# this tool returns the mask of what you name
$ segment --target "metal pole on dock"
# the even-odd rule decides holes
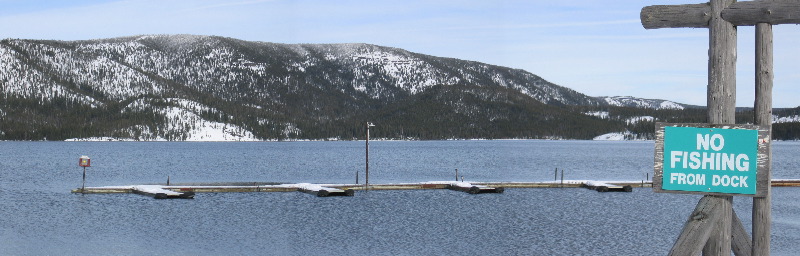
[[[455,173],[456,177],[455,175],[455,180],[458,181],[459,174],[458,173],[458,169],[455,169]]]
[[[367,121],[366,126],[366,154],[365,156],[366,160],[365,181],[365,190],[369,190],[369,129],[370,127],[374,127],[375,125]]]

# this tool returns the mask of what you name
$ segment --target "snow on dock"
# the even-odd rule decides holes
[[[173,199],[177,198],[184,199],[192,199],[196,193],[192,192],[178,192],[170,190],[165,189],[164,186],[158,185],[139,185],[135,186],[132,186],[131,189],[133,193],[149,196],[151,196],[156,199]]]
[[[321,185],[306,183],[299,183],[295,185],[297,186],[298,191],[315,195],[319,197],[338,196],[354,196],[354,189],[347,189],[345,190],[337,188],[325,187]]]
[[[193,198],[194,193],[243,192],[292,192],[299,191],[323,197],[328,196],[353,196],[355,190],[361,190],[365,189],[363,184],[318,184],[304,183],[288,184],[245,182],[230,182],[226,183],[207,183],[187,185],[138,185],[89,187],[73,189],[72,193],[92,194],[97,193],[136,193],[151,196],[155,198]],[[516,182],[473,182],[437,181],[406,183],[371,184],[369,190],[413,190],[436,189],[449,189],[471,193],[503,193],[506,188],[576,188],[583,187],[602,192],[620,191],[631,192],[633,187],[652,187],[652,181],[604,181],[582,180],[562,180],[558,181]],[[800,179],[773,179],[771,183],[773,187],[783,186],[788,187],[800,187]]]
[[[205,183],[186,185],[136,185],[91,187],[72,189],[73,193],[93,194],[98,193],[135,193],[162,198],[192,198],[195,193],[249,192],[293,192],[298,191],[316,195],[320,197],[333,196],[353,196],[355,190],[364,190],[364,184],[317,184],[305,183],[283,184],[246,182],[221,183]],[[370,184],[369,190],[413,190],[436,189],[449,189],[473,194],[488,193],[503,193],[506,188],[568,188],[587,187],[586,183],[594,187],[605,186],[612,189],[616,186],[649,187],[652,183],[648,181],[613,181],[565,180],[563,181],[514,182],[475,182],[437,181],[405,183]],[[791,185],[800,184],[787,180]]]
[[[632,192],[632,185],[617,185],[599,181],[587,181],[582,185],[589,189],[595,190],[599,192]]]
[[[447,185],[447,189],[464,192],[471,194],[492,193],[503,193],[505,188],[499,187],[497,188],[484,185],[480,185],[474,184],[467,182],[450,182]]]

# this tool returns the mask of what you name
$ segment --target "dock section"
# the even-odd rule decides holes
[[[339,196],[354,196],[354,189],[341,189],[337,188],[325,187],[321,185],[306,183],[300,183],[296,184],[298,191],[314,195],[318,197]]]
[[[632,192],[632,185],[622,185],[610,184],[605,182],[597,181],[587,181],[582,185],[589,189],[595,190],[598,192]]]
[[[491,187],[484,185],[480,185],[474,184],[467,182],[450,182],[446,188],[452,190],[464,192],[471,194],[492,193],[503,193],[505,188],[501,187]]]
[[[800,179],[773,179],[771,183],[773,187],[800,187]]]
[[[174,198],[174,193],[184,193],[184,199],[197,193],[250,192],[294,192],[301,191],[321,196],[338,196],[353,196],[355,191],[364,189],[363,184],[316,184],[304,183],[290,184],[242,182],[234,183],[198,183],[179,185],[138,185],[89,187],[73,189],[72,193],[92,194],[103,193],[138,193],[156,197],[160,192],[170,198]],[[509,188],[588,188],[602,192],[619,190],[626,191],[635,187],[652,187],[652,183],[648,181],[602,181],[580,180],[566,180],[562,181],[524,182],[466,182],[440,181],[409,183],[371,184],[369,190],[416,190],[439,189],[451,189],[470,193],[470,190],[477,193],[502,193]],[[800,179],[775,179],[771,182],[773,187],[800,187]],[[147,188],[153,189],[158,188],[158,192]]]
[[[188,192],[178,192],[170,190],[164,189],[164,187],[159,185],[138,185],[132,187],[132,192],[138,194],[152,197],[156,199],[190,199],[194,198],[195,193],[190,191]]]

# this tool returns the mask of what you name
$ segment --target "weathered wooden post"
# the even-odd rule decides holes
[[[753,200],[753,237],[751,246],[748,239],[744,239],[747,235],[731,208],[732,196],[712,192],[701,200],[672,249],[670,255],[682,255],[697,254],[701,249],[704,255],[729,255],[732,248],[736,255],[769,255],[771,212],[770,186],[771,174],[771,150],[769,144],[771,137],[772,43],[772,25],[781,24],[800,24],[800,1],[758,1],[736,2],[732,0],[713,0],[708,3],[698,4],[663,6],[649,6],[642,9],[641,20],[644,27],[648,29],[689,27],[694,28],[709,28],[708,122],[712,124],[734,124],[735,100],[736,26],[756,26],[756,90],[755,111],[756,125],[760,125],[760,134],[765,126],[767,136],[763,137],[759,134],[759,145],[765,144],[765,149],[759,148],[758,177],[758,191]],[[656,179],[660,187],[662,180],[661,173],[655,173],[654,178],[654,189],[656,189]],[[733,247],[730,243],[733,236]]]
[[[756,53],[755,57],[756,61],[756,84],[754,110],[755,120],[755,124],[760,125],[769,126],[771,135],[772,119],[772,102],[773,72],[773,42],[772,25],[768,23],[758,23],[756,26]],[[770,249],[771,219],[771,184],[768,185],[766,196],[759,198],[753,198],[752,219],[752,255],[769,255]],[[772,177],[771,166],[771,147],[769,147],[767,152],[768,156],[768,162],[766,163],[768,170],[767,178],[771,182]]]

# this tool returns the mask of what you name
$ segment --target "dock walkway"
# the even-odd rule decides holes
[[[192,198],[197,193],[244,192],[304,192],[324,196],[322,190],[327,191],[327,196],[336,195],[352,196],[355,190],[365,190],[364,184],[314,184],[306,183],[284,184],[241,182],[239,183],[216,183],[181,185],[137,185],[90,187],[74,189],[72,193],[94,194],[99,193],[137,193],[155,197],[162,193],[169,198],[176,198],[176,193],[182,193],[183,197],[178,196],[177,198]],[[486,193],[488,189],[495,189],[494,193],[499,193],[508,188],[577,188],[594,186],[595,191],[600,186],[628,187],[632,188],[639,187],[652,187],[652,181],[602,181],[580,180],[566,180],[562,181],[526,182],[467,182],[437,181],[410,183],[370,184],[368,190],[413,190],[436,189],[452,189],[461,191],[466,188],[466,193],[475,186],[481,193]],[[800,187],[800,179],[773,179],[772,187]]]

